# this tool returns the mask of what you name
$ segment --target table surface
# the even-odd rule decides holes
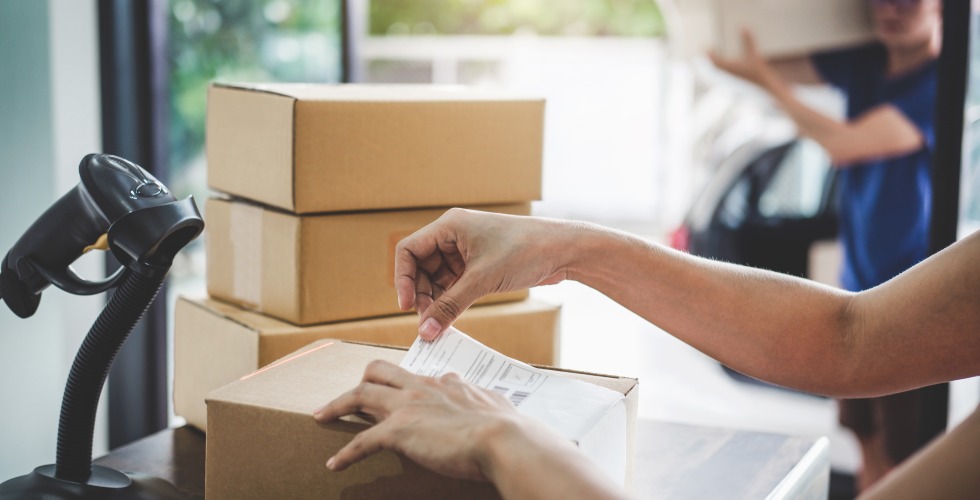
[[[693,426],[641,420],[637,429],[637,452],[633,496],[643,499],[738,498],[826,498],[829,478],[829,462],[826,438],[809,438]],[[189,498],[203,498],[205,469],[205,435],[189,426],[165,430],[115,450],[94,463],[123,470],[141,472],[168,480]]]

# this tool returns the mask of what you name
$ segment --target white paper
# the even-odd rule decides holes
[[[503,355],[489,348],[455,328],[450,328],[432,342],[417,338],[399,366],[417,374],[434,377],[449,372],[455,372],[466,381],[504,395],[523,414],[538,418],[568,438],[577,442],[584,438],[610,411],[624,400],[624,395],[610,389],[578,380],[553,375]]]

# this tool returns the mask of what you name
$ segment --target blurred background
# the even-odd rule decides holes
[[[0,0],[0,249],[6,251],[45,207],[78,182],[76,164],[85,153],[101,151],[128,157],[154,173],[180,197],[193,194],[200,202],[208,196],[204,142],[207,85],[213,81],[261,81],[456,84],[503,89],[546,97],[544,199],[533,206],[536,215],[594,221],[685,249],[759,223],[770,231],[755,250],[764,260],[791,254],[790,260],[766,265],[834,284],[840,259],[834,240],[833,178],[827,157],[816,144],[798,138],[792,125],[762,93],[715,70],[702,54],[689,55],[680,44],[684,33],[672,3],[649,0],[347,0],[48,0],[44,1]],[[572,282],[533,291],[534,296],[563,304],[562,366],[641,378],[640,417],[713,426],[830,437],[834,470],[845,476],[854,472],[858,456],[852,438],[837,426],[834,401],[746,381],[595,292]],[[0,417],[0,449],[18,451],[0,453],[0,480],[24,473],[36,464],[52,462],[62,386],[77,346],[106,299],[102,296],[82,298],[47,292],[38,316],[24,322],[0,310],[0,398],[6,410]],[[132,336],[114,367],[100,411],[96,456],[166,426],[181,424],[170,412],[170,309],[177,294],[204,294],[204,240],[198,239],[175,262],[166,295]],[[958,211],[951,224],[961,236],[980,227],[980,91],[944,103],[965,120],[955,139],[957,184],[950,190]],[[975,383],[952,388],[948,417],[954,421],[976,406],[980,391]],[[843,100],[828,88],[801,89],[805,101],[839,116]],[[964,20],[960,53],[977,54],[976,22]],[[91,255],[76,264],[84,275],[99,276],[112,263]],[[980,82],[980,64],[969,64],[969,82]]]

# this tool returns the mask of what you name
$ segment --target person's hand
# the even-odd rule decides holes
[[[327,468],[337,472],[383,449],[399,452],[421,465],[444,475],[473,480],[486,480],[492,478],[490,450],[495,441],[521,435],[529,428],[541,432],[539,423],[519,414],[509,401],[500,395],[467,383],[453,372],[437,378],[418,376],[385,361],[375,361],[368,365],[361,384],[315,412],[314,418],[322,424],[346,415],[364,413],[374,418],[377,424],[360,433],[326,462]]]
[[[726,58],[713,51],[709,52],[709,58],[716,67],[768,90],[779,81],[778,75],[772,66],[758,51],[754,37],[750,31],[744,29],[741,34],[743,45],[743,53],[741,58]]]
[[[459,315],[477,300],[487,294],[525,289],[536,285],[555,284],[566,278],[567,259],[571,245],[570,229],[575,227],[573,223],[539,218],[503,215],[460,209],[452,209],[437,220],[401,241],[396,248],[394,277],[400,308],[405,311],[415,307],[420,313],[419,334],[426,340],[434,339],[453,323]]]

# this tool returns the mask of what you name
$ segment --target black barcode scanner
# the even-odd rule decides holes
[[[178,201],[162,183],[136,164],[116,156],[92,153],[83,158],[79,167],[80,183],[60,199],[37,219],[7,253],[0,265],[0,297],[14,313],[23,318],[31,317],[37,310],[42,292],[51,284],[71,294],[88,295],[114,289],[107,305],[85,338],[73,363],[65,390],[59,423],[56,464],[37,467],[32,473],[0,483],[0,500],[13,498],[179,498],[174,486],[162,480],[92,465],[92,442],[96,410],[103,385],[116,353],[158,293],[177,253],[203,231],[204,223],[192,197]],[[91,281],[81,278],[70,267],[82,254],[94,249],[109,250],[123,266],[104,280]]]
[[[179,201],[154,177],[133,162],[111,155],[89,154],[81,161],[79,171],[81,182],[49,208],[26,232],[7,253],[0,268],[0,296],[15,314],[23,318],[33,315],[37,309],[42,292],[50,283],[72,294],[89,295],[106,291],[119,283],[125,268],[146,264],[168,268],[175,253],[202,232],[203,222],[192,198]],[[88,281],[79,277],[69,266],[83,254],[92,249],[111,250],[124,268],[102,281]]]

